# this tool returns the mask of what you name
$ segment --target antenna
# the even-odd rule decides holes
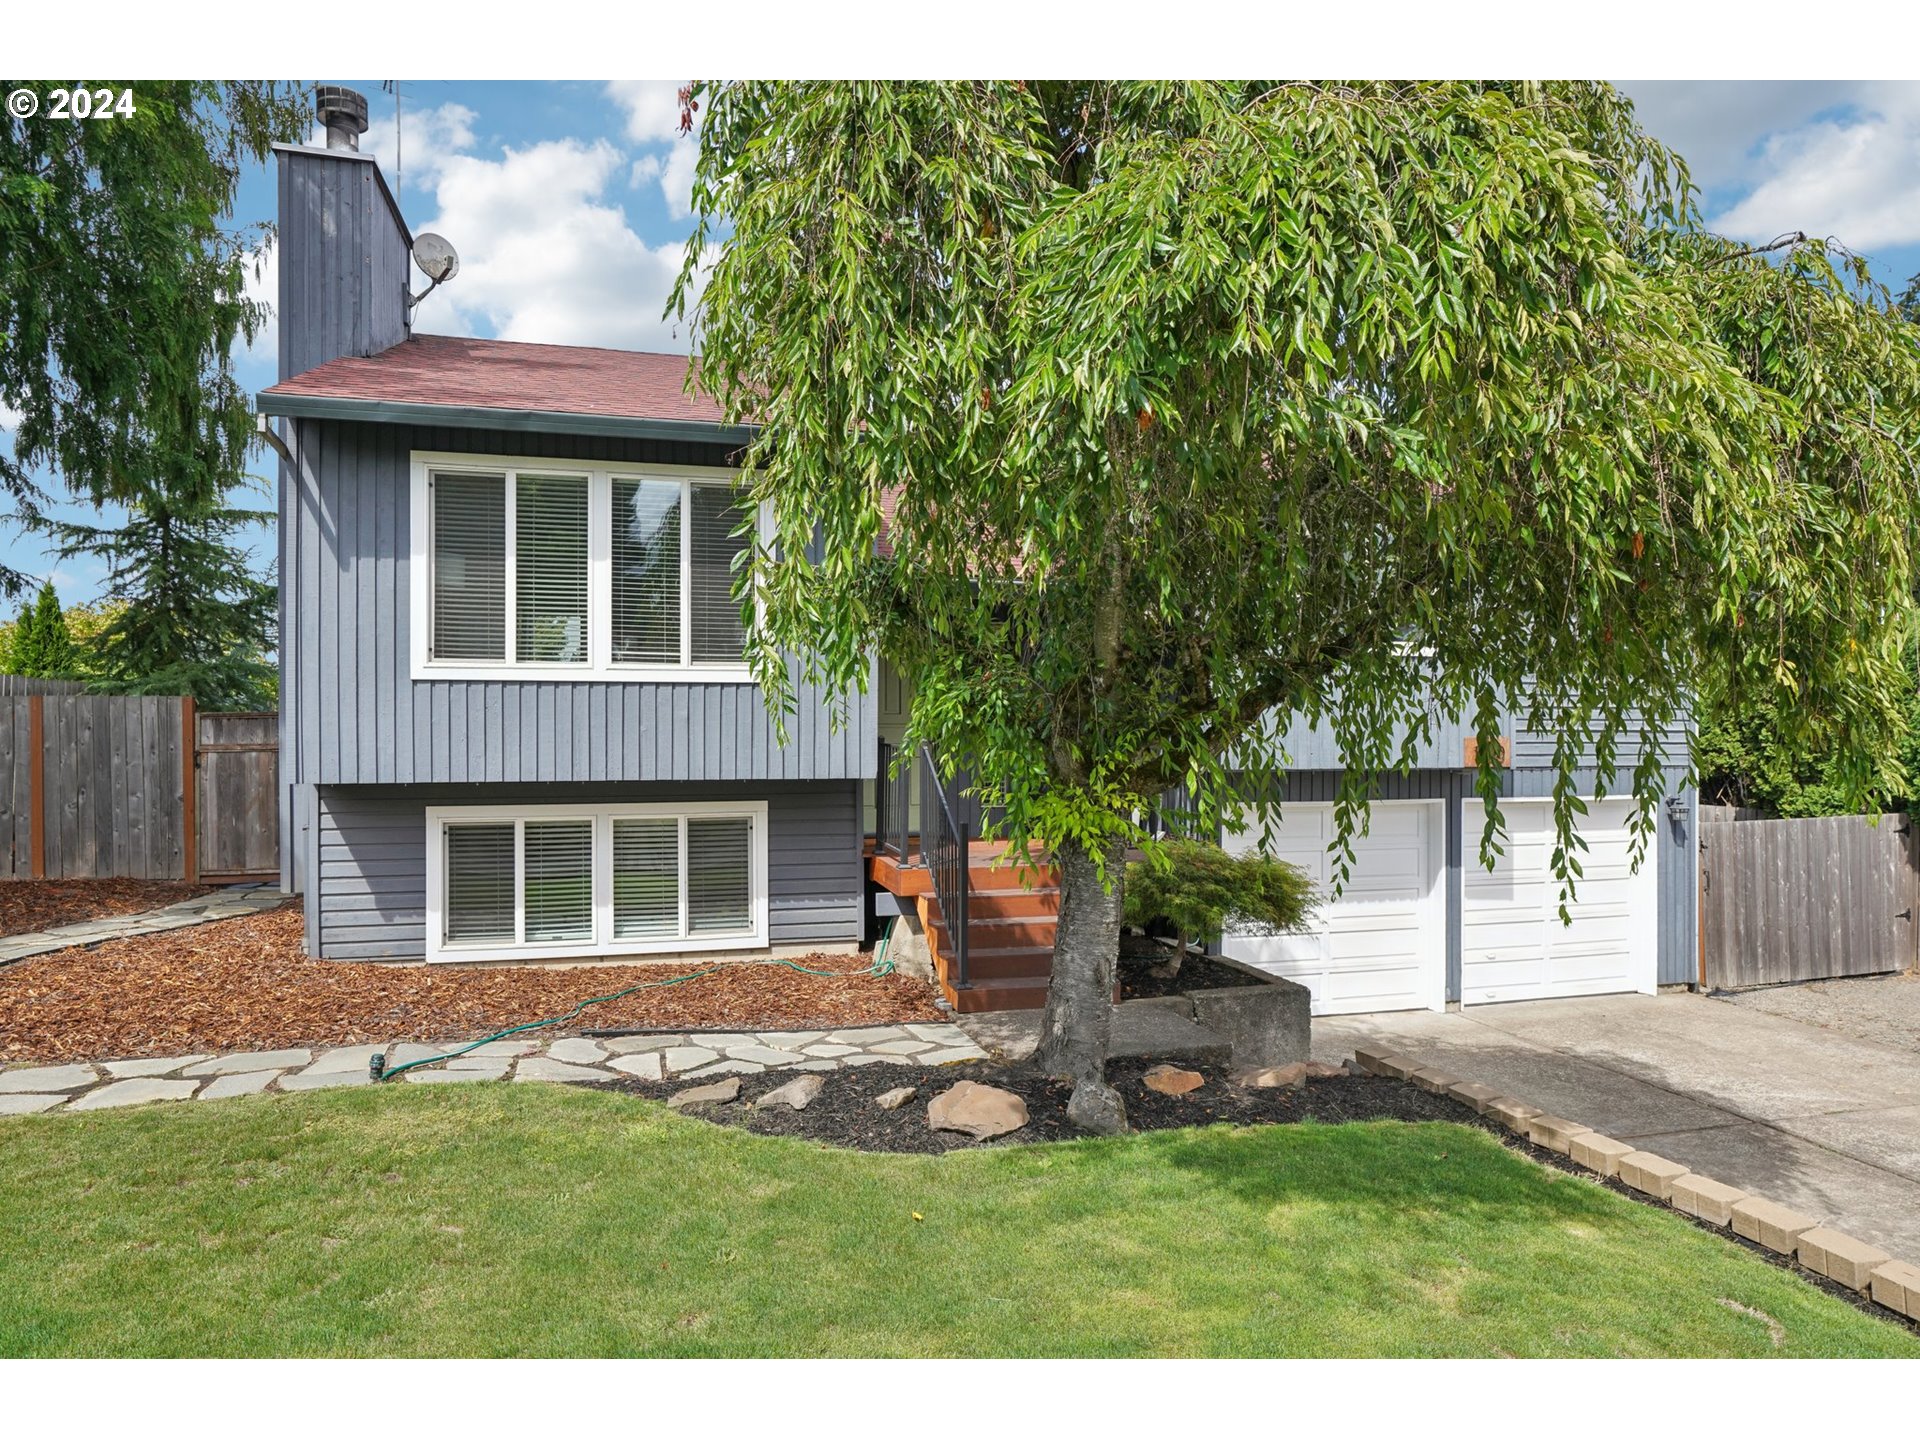
[[[459,265],[458,257],[452,245],[442,236],[429,232],[423,232],[414,239],[412,253],[414,263],[431,282],[425,290],[417,294],[408,293],[409,313],[439,285],[453,278],[458,273]]]
[[[400,195],[402,187],[402,101],[401,82],[394,80],[384,80],[381,89],[394,97],[395,110],[396,144],[394,187],[396,198]]]

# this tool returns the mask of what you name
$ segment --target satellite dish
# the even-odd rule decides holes
[[[458,273],[459,263],[455,250],[445,238],[428,231],[415,238],[412,249],[412,257],[417,267],[436,285],[449,280]]]

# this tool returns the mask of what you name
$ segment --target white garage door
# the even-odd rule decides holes
[[[1445,986],[1442,868],[1444,858],[1443,809],[1439,802],[1376,802],[1365,835],[1354,837],[1355,864],[1338,899],[1324,898],[1311,930],[1298,936],[1224,936],[1223,952],[1308,986],[1316,1015],[1443,1007]],[[1296,804],[1285,806],[1270,852],[1306,870],[1324,896],[1330,896],[1334,858],[1328,851],[1336,835],[1332,805]],[[1226,849],[1237,854],[1259,848],[1258,827],[1227,838]]]
[[[1462,1003],[1472,1004],[1635,991],[1653,992],[1657,987],[1657,878],[1651,844],[1638,874],[1629,868],[1629,800],[1594,802],[1578,828],[1590,848],[1579,856],[1583,873],[1568,908],[1572,923],[1563,925],[1559,913],[1561,887],[1550,866],[1554,842],[1551,801],[1511,799],[1500,804],[1510,838],[1492,873],[1478,862],[1478,842],[1484,814],[1477,799],[1467,801],[1464,816]]]

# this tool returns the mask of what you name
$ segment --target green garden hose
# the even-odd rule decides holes
[[[608,994],[583,1000],[566,1014],[510,1027],[486,1036],[446,1053],[427,1056],[390,1067],[386,1067],[384,1052],[369,1059],[369,1078],[375,1083],[391,1078],[411,1069],[452,1059],[495,1041],[530,1030],[565,1024],[592,1006],[615,1000],[642,991],[673,986],[720,972],[725,966],[710,966],[697,971],[659,981],[636,984]],[[846,978],[865,975],[879,977],[892,973],[894,966],[887,956],[896,917],[891,917],[872,963],[854,971],[839,972],[814,969],[786,959],[761,960],[747,963],[784,967],[802,974],[822,978]]]

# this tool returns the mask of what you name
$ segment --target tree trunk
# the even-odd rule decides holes
[[[1121,880],[1124,864],[1124,844],[1116,838],[1103,858],[1112,889],[1104,888],[1092,854],[1073,840],[1056,847],[1053,862],[1059,867],[1061,902],[1042,1037],[1034,1062],[1048,1073],[1072,1079],[1079,1088],[1105,1090],[1104,1070],[1110,1036],[1112,1001],[1122,909]],[[1119,1107],[1117,1094],[1097,1109],[1110,1115]]]

